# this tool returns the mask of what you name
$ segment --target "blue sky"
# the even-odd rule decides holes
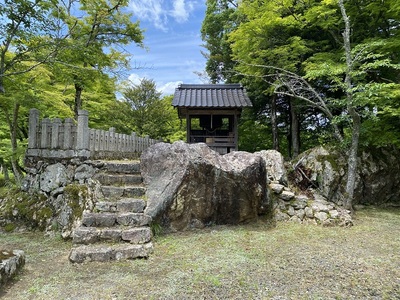
[[[139,66],[139,68],[133,70],[129,78],[135,83],[139,83],[141,78],[153,79],[156,83],[158,88],[164,95],[169,94],[173,94],[176,86],[180,83],[204,83],[204,79],[199,78],[194,72],[203,72],[205,67],[206,60],[201,53],[205,49],[201,46],[202,42],[200,34],[201,24],[204,18],[206,6],[204,0],[131,0],[129,8],[134,15],[140,22],[140,27],[145,30],[144,35],[144,44],[149,49],[145,50],[137,47],[133,47],[129,50],[133,56],[132,61],[133,66]]]

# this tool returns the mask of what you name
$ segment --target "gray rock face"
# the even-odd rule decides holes
[[[284,158],[281,153],[275,150],[263,150],[254,154],[261,156],[265,162],[267,170],[268,179],[272,181],[276,181],[282,184],[287,185],[287,174],[286,169],[284,163]]]
[[[181,142],[171,144],[159,143],[147,149],[141,156],[141,168],[144,181],[147,186],[147,206],[145,213],[172,230],[182,230],[194,227],[202,227],[209,224],[235,224],[256,219],[261,214],[267,214],[271,212],[271,203],[267,197],[265,161],[258,155],[242,152],[234,152],[222,156],[208,147],[204,144],[188,144]]]
[[[60,163],[55,163],[57,164],[50,165],[46,168],[45,172],[42,173],[40,177],[40,187],[42,191],[49,192],[58,188],[62,186],[67,185],[66,184],[68,180],[67,171],[64,165]]]
[[[396,149],[372,149],[368,152],[364,152],[359,155],[358,164],[358,168],[354,198],[354,204],[394,205],[400,205],[400,166],[400,150]],[[335,152],[319,147],[303,154],[299,158],[299,163],[307,169],[311,171],[310,179],[319,186],[320,193],[330,201],[341,204],[344,197],[347,175],[347,162],[345,156]]]

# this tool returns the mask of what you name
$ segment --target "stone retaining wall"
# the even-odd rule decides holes
[[[312,197],[302,194],[297,195],[289,188],[277,182],[272,181],[269,185],[273,200],[274,206],[274,216],[276,221],[289,221],[299,223],[320,225],[327,226],[352,226],[353,224],[350,211],[346,210],[334,203],[329,201],[320,195],[314,192]]]
[[[99,189],[99,182],[94,179],[95,174],[102,168],[104,163],[89,160],[83,161],[79,159],[62,159],[58,160],[50,159],[34,160],[26,159],[26,169],[27,173],[22,186],[23,192],[6,199],[0,199],[0,226],[9,228],[23,226],[29,229],[37,228],[47,231],[59,231],[64,238],[69,238],[75,227],[79,226],[82,214],[86,210],[92,211],[94,205],[94,201],[96,193]],[[2,221],[1,214],[4,218]]]

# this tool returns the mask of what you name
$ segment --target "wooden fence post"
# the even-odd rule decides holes
[[[75,150],[88,150],[89,148],[89,137],[88,116],[88,112],[85,110],[79,110],[78,113],[77,135],[77,149]]]
[[[50,146],[48,141],[50,132],[50,120],[47,118],[46,118],[42,120],[41,125],[41,139],[40,148],[42,149],[46,149]]]
[[[73,149],[74,147],[72,137],[72,130],[73,122],[71,118],[67,118],[64,122],[64,134],[63,149]]]
[[[38,139],[39,115],[40,113],[38,109],[34,108],[30,110],[29,115],[29,122],[28,141],[28,149],[33,149],[38,148]]]
[[[56,149],[60,147],[58,146],[61,146],[60,138],[60,134],[61,120],[58,118],[57,118],[53,120],[51,126],[51,147],[52,149]]]

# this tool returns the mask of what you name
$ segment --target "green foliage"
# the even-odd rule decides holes
[[[332,140],[332,132],[326,124],[337,124],[346,137],[350,137],[347,129],[351,124],[347,109],[344,79],[346,71],[342,34],[344,25],[337,0],[311,1],[264,1],[242,0],[235,12],[240,15],[241,22],[228,34],[233,60],[237,62],[235,71],[249,91],[257,111],[255,121],[264,125],[263,117],[270,115],[271,99],[271,84],[277,84],[274,80],[278,68],[291,71],[308,80],[324,99],[334,116],[329,120],[322,118],[300,117],[303,150],[321,141],[328,142]],[[396,0],[389,0],[384,2],[355,0],[344,2],[352,25],[352,57],[353,63],[351,72],[353,87],[351,91],[354,96],[351,105],[355,105],[363,120],[362,139],[366,143],[381,145],[398,144],[398,131],[399,117],[398,110],[400,67],[400,19],[400,8]],[[319,112],[302,101],[296,100],[295,104],[299,116],[317,116]],[[287,115],[288,104],[287,99],[278,103],[278,116]],[[257,141],[260,137],[258,130],[243,130],[243,134],[254,134],[254,138],[246,137],[244,139]],[[289,132],[290,121],[281,118],[278,126],[289,128],[280,133]],[[384,133],[378,134],[380,128],[386,129]]]
[[[150,226],[153,237],[158,237],[163,234],[163,229],[161,225],[160,224],[156,222],[152,222]]]
[[[182,132],[178,130],[180,126],[176,110],[175,111],[171,105],[172,101],[172,96],[166,96],[161,99],[161,93],[157,91],[155,81],[148,79],[144,79],[138,84],[129,84],[123,89],[122,93],[126,106],[126,113],[125,117],[126,121],[126,128],[127,128],[141,136],[148,135],[152,138],[158,138],[166,140],[171,140],[178,139],[182,136]]]
[[[201,35],[202,39],[205,43],[204,46],[208,52],[203,54],[207,58],[206,67],[205,69],[212,83],[215,83],[223,81],[230,81],[231,74],[229,72],[233,67],[234,63],[231,56],[232,52],[228,38],[228,34],[235,29],[240,20],[236,12],[237,1],[217,0],[207,0],[207,6],[205,18],[203,21],[201,29]]]

